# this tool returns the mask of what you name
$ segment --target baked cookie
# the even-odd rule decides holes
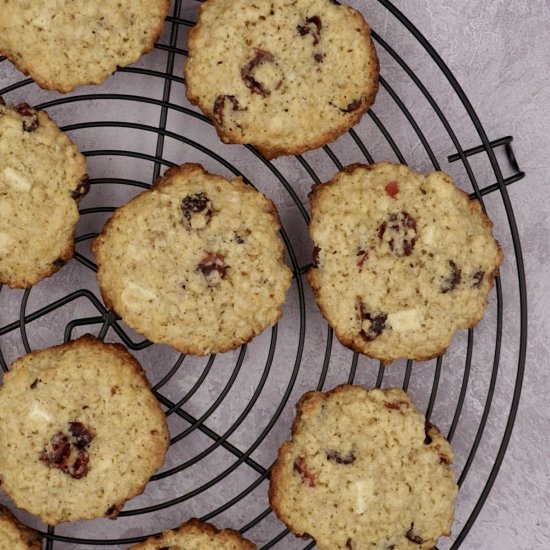
[[[256,550],[256,546],[241,536],[239,532],[229,529],[219,530],[212,525],[194,518],[182,524],[178,529],[165,531],[161,536],[149,538],[144,542],[131,547],[129,550],[163,550],[167,549],[190,550]]]
[[[278,460],[272,470],[269,497],[273,510],[295,535],[314,537],[320,550],[362,550],[368,548],[384,550],[431,550],[440,536],[450,534],[457,491],[454,473],[449,465],[453,462],[453,450],[436,427],[427,422],[402,389],[366,390],[358,386],[342,385],[326,393],[312,391],[305,394],[297,404],[297,414],[292,427],[292,439],[284,443],[279,451]]]
[[[46,112],[33,109],[24,103],[7,108],[0,97],[0,284],[6,284],[14,288],[27,288],[57,271],[73,256],[75,227],[79,217],[78,202],[89,188],[85,157],[79,152],[75,144],[59,129]]]
[[[373,103],[378,89],[379,64],[368,26],[360,12],[331,0],[275,0],[268,2],[251,2],[247,0],[208,0],[202,3],[198,23],[189,33],[189,55],[184,69],[188,100],[199,107],[210,118],[223,142],[253,144],[267,158],[300,153],[319,147],[333,140],[356,124]]]
[[[106,344],[87,334],[72,342],[26,355],[16,361],[5,375],[0,391],[0,481],[4,490],[20,508],[39,516],[45,523],[53,525],[66,521],[104,517],[115,518],[126,501],[141,493],[152,474],[162,465],[169,443],[169,436],[165,417],[138,362],[120,344]]]
[[[448,175],[437,171],[424,176],[406,167],[383,162],[370,166],[352,165],[325,184],[314,186],[310,195],[312,216],[309,233],[315,244],[313,266],[307,273],[321,311],[343,345],[387,363],[399,358],[426,360],[445,352],[455,331],[472,327],[482,319],[487,303],[487,297],[504,255],[492,235],[492,225],[477,200],[469,200],[468,195],[456,187]]]
[[[291,280],[291,273],[284,261],[283,245],[277,233],[280,226],[275,205],[259,192],[244,184],[240,177],[230,181],[208,173],[200,165],[187,164],[167,171],[153,187],[117,210],[92,245],[97,260],[99,285],[107,307],[116,311],[127,324],[154,342],[166,344],[181,352],[199,355],[222,352],[238,347],[277,321]]]
[[[98,0],[91,2],[80,0],[3,0],[2,5],[2,16],[0,20],[0,53],[14,63],[19,70],[28,75],[42,88],[56,90],[60,92],[70,92],[80,85],[100,84],[118,68],[133,64],[145,53],[151,50],[162,30],[169,7],[170,0]]]
[[[42,542],[41,538],[37,532],[20,523],[15,516],[11,513],[9,509],[0,504],[0,548],[7,550],[42,550]]]

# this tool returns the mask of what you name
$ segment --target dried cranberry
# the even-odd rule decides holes
[[[314,487],[316,483],[315,477],[312,473],[307,470],[305,463],[305,457],[300,457],[295,460],[293,467],[294,471],[300,475],[304,481],[307,481],[309,487]]]
[[[78,449],[77,456],[72,464],[67,465],[65,474],[66,472],[75,479],[80,479],[86,476],[89,470],[89,457],[88,452],[82,449]]]
[[[296,27],[297,32],[302,36],[309,34],[311,34],[313,38],[313,45],[318,45],[320,38],[320,33],[322,28],[322,24],[321,20],[319,16],[313,16],[305,19],[305,23]]]
[[[359,308],[359,314],[362,326],[364,321],[370,321],[370,324],[367,330],[361,327],[360,336],[366,341],[370,341],[374,339],[384,331],[387,318],[387,314],[374,315],[368,311],[367,307],[361,299],[358,300]]]
[[[378,237],[382,240],[387,232],[389,235],[389,239],[385,238],[391,250],[397,257],[409,256],[412,254],[417,238],[416,228],[417,226],[416,219],[406,212],[391,213],[387,220],[382,222],[379,226],[378,231]]]
[[[51,451],[44,449],[40,455],[40,460],[49,466],[51,466],[62,469],[66,466],[67,461],[71,453],[71,447],[68,436],[67,436],[61,432],[57,432],[52,438],[50,442]]]
[[[314,61],[317,63],[323,63],[325,58],[326,54],[320,52],[316,52],[313,57],[314,57]]]
[[[31,383],[30,388],[31,389],[36,389],[37,386],[40,381],[41,383],[41,380],[37,378]]]
[[[405,401],[400,401],[396,402],[387,402],[385,403],[385,407],[392,410],[403,410],[404,408],[408,408],[409,404]]]
[[[362,99],[356,99],[350,103],[344,108],[339,109],[343,112],[348,113],[352,112],[356,110],[360,107],[362,103]]]
[[[427,445],[431,444],[433,440],[430,434],[429,433],[430,429],[434,426],[428,421],[426,421],[425,424],[425,435],[424,444]]]
[[[254,93],[264,96],[269,95],[270,91],[266,89],[253,77],[253,73],[256,67],[266,62],[274,62],[274,56],[269,52],[255,47],[255,57],[246,64],[241,70],[241,76],[246,86]]]
[[[385,191],[391,198],[395,199],[397,194],[399,193],[399,187],[397,182],[395,181],[390,181],[385,187]]]
[[[193,224],[193,214],[203,213],[207,225],[212,217],[211,203],[207,195],[203,191],[195,194],[186,196],[182,202],[183,219],[185,227],[189,230],[202,228],[197,225],[197,223]]]
[[[473,286],[476,288],[480,288],[484,278],[485,272],[486,271],[480,270],[473,275],[473,282],[474,280]]]
[[[69,422],[69,430],[72,435],[74,439],[74,444],[77,448],[82,449],[89,446],[95,435],[89,430],[80,422]]]
[[[441,286],[441,292],[446,293],[451,291],[455,289],[461,281],[461,271],[453,261],[449,260],[450,273],[448,277],[444,280]]]
[[[338,452],[339,451],[327,450],[326,453],[328,459],[339,464],[348,465],[353,463],[356,459],[356,455],[351,451],[344,455]]]
[[[321,250],[321,248],[317,246],[314,246],[313,250],[312,259],[312,266],[315,268],[317,268],[319,264],[319,254]]]
[[[359,249],[357,253],[357,257],[361,257],[360,258],[357,263],[357,265],[360,269],[361,270],[363,266],[363,265],[368,258],[369,256],[368,250]]]
[[[423,538],[421,536],[414,532],[414,523],[411,523],[411,528],[407,531],[405,535],[407,539],[416,544],[420,545],[424,543],[425,542]]]
[[[116,518],[122,507],[122,506],[118,504],[114,504],[116,505],[113,505],[107,509],[106,514],[107,517]]]
[[[14,107],[16,111],[21,115],[25,117],[30,117],[30,120],[23,120],[22,125],[23,131],[28,132],[32,132],[36,130],[39,126],[39,120],[35,110],[26,103],[22,103]]]
[[[353,544],[353,540],[350,538],[348,538],[346,542],[346,548],[350,549],[348,550],[352,550],[354,549]]]
[[[16,104],[15,109],[20,115],[25,116],[32,116],[35,114],[35,110],[26,103],[21,103],[17,105]]]
[[[224,256],[220,254],[216,253],[209,253],[198,265],[197,270],[201,271],[207,280],[209,285],[213,283],[215,279],[211,276],[216,271],[223,280],[227,272],[228,267],[225,263]]]
[[[89,176],[86,173],[80,180],[76,188],[72,191],[71,196],[73,199],[77,200],[83,197],[89,192],[90,188]]]
[[[224,125],[224,111],[226,100],[230,101],[232,105],[232,110],[237,111],[242,110],[239,103],[237,99],[234,95],[221,95],[216,98],[214,105],[214,116],[219,125],[222,126]]]

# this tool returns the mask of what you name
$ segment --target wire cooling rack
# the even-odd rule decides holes
[[[25,101],[47,110],[87,155],[92,190],[82,202],[75,259],[53,277],[24,292],[0,286],[0,365],[4,371],[18,355],[91,332],[108,341],[122,341],[141,361],[166,412],[173,439],[164,468],[152,478],[144,494],[129,502],[115,522],[107,520],[71,523],[47,529],[34,518],[18,511],[19,517],[45,534],[46,548],[125,547],[194,516],[240,530],[262,549],[312,549],[315,544],[294,538],[272,514],[267,499],[269,472],[280,443],[288,437],[296,400],[308,389],[327,389],[344,382],[373,386],[402,386],[454,444],[459,491],[453,536],[441,540],[439,548],[460,548],[487,499],[505,455],[517,411],[524,371],[527,327],[525,278],[519,237],[507,188],[524,177],[513,154],[511,136],[490,140],[470,102],[445,63],[416,27],[388,0],[351,1],[369,19],[382,66],[378,100],[360,124],[329,146],[300,156],[267,162],[252,147],[221,145],[209,121],[185,100],[182,73],[188,29],[195,24],[199,3],[195,0],[174,0],[164,33],[153,51],[134,66],[118,70],[102,87],[85,87],[67,96],[42,91],[0,57],[0,92],[10,104]],[[387,367],[342,348],[321,318],[304,278],[311,258],[311,245],[307,237],[307,194],[312,183],[326,181],[347,163],[397,160],[424,172],[439,168],[451,173],[463,188],[480,200],[495,223],[495,233],[507,254],[484,320],[474,329],[457,335],[445,356],[425,363],[402,361]],[[239,350],[208,358],[187,357],[142,339],[106,310],[99,296],[90,244],[114,209],[148,187],[168,167],[189,161],[200,162],[209,170],[226,176],[241,175],[276,202],[283,222],[282,234],[294,279],[281,322]]]

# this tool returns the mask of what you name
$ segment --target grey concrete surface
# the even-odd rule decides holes
[[[545,0],[394,0],[396,4],[439,53],[464,90],[491,141],[512,134],[515,154],[526,179],[507,187],[525,264],[529,310],[529,341],[521,401],[510,444],[488,498],[460,547],[467,550],[550,550],[549,410],[546,395],[550,386],[548,337],[550,330],[549,240],[550,230],[546,161],[550,147],[550,3]],[[327,331],[304,280],[293,285],[277,332],[266,331],[243,350],[222,354],[213,361],[187,357],[178,372],[158,392],[173,404],[192,390],[181,415],[169,415],[172,436],[184,431],[203,415],[209,432],[193,430],[171,447],[164,470],[205,455],[173,476],[150,483],[145,493],[126,506],[127,511],[160,504],[192,491],[194,495],[163,510],[121,517],[115,522],[100,520],[59,526],[56,535],[114,541],[112,548],[127,548],[129,544],[116,544],[117,539],[138,537],[177,525],[190,516],[206,516],[219,525],[243,528],[267,509],[267,484],[258,474],[273,462],[278,445],[287,437],[295,402],[304,391],[317,387],[326,389],[350,379],[369,387],[376,383],[379,365],[360,356],[357,360],[334,340],[326,370]],[[465,377],[467,334],[458,334],[442,360],[413,365],[409,380],[405,361],[385,369],[383,386],[404,385],[424,412],[434,394],[431,418],[446,433],[451,433],[461,485],[452,537],[441,540],[438,549],[450,549],[463,530],[489,480],[505,434],[517,381],[520,346],[520,301],[516,255],[508,216],[498,191],[483,198],[506,256],[499,287],[491,293],[486,317],[474,331],[470,368]],[[474,189],[462,163],[447,160],[457,149],[440,117],[383,43],[401,57],[432,97],[463,149],[479,145],[480,137],[448,81],[415,39],[378,0],[349,0],[364,13],[380,39],[377,43],[384,83],[373,110],[377,118],[366,116],[354,130],[375,160],[400,160],[376,124],[387,128],[405,161],[420,171],[432,170],[436,164],[453,175],[466,192]],[[71,101],[70,97],[108,92],[162,99],[164,79],[119,71],[100,88],[84,87],[47,109],[60,125],[104,121],[99,127],[70,129],[70,135],[84,152],[119,148],[154,156],[158,138],[154,132],[110,126],[110,120],[158,126],[160,108],[130,99]],[[278,159],[273,164],[296,192],[296,200],[281,183],[275,172],[244,147],[221,145],[209,124],[170,108],[167,129],[207,147],[234,166],[277,203],[296,268],[309,262],[311,246],[299,206],[306,205],[312,178],[295,158]],[[89,156],[89,173],[96,182],[81,207],[119,206],[140,190],[106,180],[127,179],[150,185],[154,172],[154,163],[114,153]],[[60,343],[70,320],[99,315],[93,304],[84,295],[26,326],[29,346],[34,349]],[[32,312],[81,287],[99,295],[94,275],[84,262],[73,261],[54,277],[37,285],[29,294],[25,312]],[[0,86],[7,101],[40,104],[62,97],[30,85],[18,86],[23,77],[6,61],[0,62]],[[167,137],[162,158],[168,162],[195,161],[224,176],[232,171],[215,158],[174,137]],[[155,384],[167,374],[178,356],[165,347],[154,346],[134,352]],[[25,294],[3,288],[0,293],[0,328],[17,322]],[[262,548],[284,529],[271,513],[245,532]],[[7,365],[26,350],[19,327],[0,333],[0,350]],[[330,146],[342,164],[366,160],[348,134]],[[322,181],[331,177],[337,168],[322,149],[303,156]],[[255,466],[235,465],[235,456],[222,446],[210,451],[212,432],[223,435],[235,425],[226,438],[234,450],[249,451]],[[495,175],[485,153],[469,158],[479,188],[493,184]],[[77,235],[99,231],[108,213],[83,214]],[[163,72],[166,65],[166,51],[157,48],[135,66]],[[171,105],[188,107],[181,82],[173,82],[170,98]],[[286,535],[273,548],[285,550],[309,548],[307,543]],[[196,19],[198,2],[183,0],[181,18]],[[106,548],[99,544],[84,545],[56,540],[51,549]],[[494,362],[499,314],[498,301],[502,315],[502,339],[497,372]],[[74,328],[72,336],[100,330],[100,324]],[[512,171],[500,149],[496,157],[506,177]],[[92,259],[87,239],[76,247],[81,256]],[[26,513],[17,512],[21,519],[41,529],[45,527]],[[186,48],[186,27],[181,24],[177,47]],[[173,75],[180,76],[184,57],[177,53]],[[409,121],[412,117],[428,143],[425,147]],[[267,370],[268,348],[276,339],[274,357]],[[226,510],[223,505],[244,491],[248,493]],[[169,44],[171,25],[167,26],[160,43]],[[105,340],[118,341],[118,335],[110,328]],[[142,338],[121,325],[135,343]],[[457,409],[462,389],[464,398],[461,411]]]

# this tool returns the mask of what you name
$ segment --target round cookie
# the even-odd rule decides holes
[[[180,550],[256,550],[256,545],[245,539],[237,531],[230,529],[219,530],[212,525],[194,518],[182,524],[178,529],[165,531],[161,536],[150,538],[143,542],[132,547],[127,550],[160,550],[168,548],[172,548]]]
[[[162,465],[169,443],[169,436],[165,417],[138,362],[120,344],[106,344],[87,334],[72,342],[26,355],[16,361],[5,375],[0,391],[0,481],[4,490],[19,507],[38,516],[47,524],[55,525],[61,522],[102,517],[115,518],[126,501],[141,493],[152,474]]]
[[[239,179],[229,180],[207,173],[200,165],[188,164],[167,171],[151,188],[117,210],[92,246],[97,260],[99,285],[106,305],[117,312],[127,324],[154,342],[166,344],[183,353],[198,355],[222,352],[238,347],[277,321],[291,281],[291,272],[285,264],[283,245],[278,235],[280,224],[274,203]]]
[[[62,132],[45,112],[33,109],[24,103],[7,108],[0,97],[0,284],[6,284],[13,288],[27,288],[54,273],[73,256],[75,227],[79,218],[78,203],[89,188],[85,157],[79,152],[75,144]]]
[[[386,363],[399,358],[426,360],[441,354],[446,350],[455,331],[472,327],[482,319],[487,303],[487,297],[504,256],[492,234],[492,223],[483,212],[479,202],[456,187],[449,176],[441,172],[434,172],[424,176],[406,167],[383,162],[369,166],[351,165],[326,184],[315,185],[310,195],[311,213],[310,235],[315,244],[313,266],[307,273],[321,311],[343,345]]]
[[[98,0],[91,2],[80,0],[3,0],[2,5],[2,16],[0,20],[0,53],[14,63],[19,70],[28,75],[42,88],[56,90],[60,92],[70,92],[80,85],[100,84],[118,68],[135,63],[144,53],[149,51],[160,34],[170,5],[170,0]]]
[[[42,542],[41,538],[37,532],[27,527],[18,521],[16,517],[12,514],[8,508],[0,505],[0,548],[8,550],[42,550]]]
[[[278,0],[254,3],[247,0],[208,0],[202,3],[198,24],[189,32],[189,55],[185,67],[185,77],[188,100],[195,104],[210,118],[223,142],[252,144],[267,158],[300,153],[319,147],[333,140],[356,124],[373,103],[378,89],[379,64],[368,25],[359,11],[330,0]]]
[[[326,393],[312,391],[305,394],[297,404],[297,413],[292,428],[292,439],[284,443],[279,451],[278,460],[272,470],[269,497],[273,510],[295,535],[314,537],[320,550],[359,550],[370,548],[385,550],[431,550],[440,536],[450,534],[457,491],[454,473],[449,465],[453,462],[453,450],[436,427],[428,423],[402,389],[366,390],[358,386],[342,385]]]

